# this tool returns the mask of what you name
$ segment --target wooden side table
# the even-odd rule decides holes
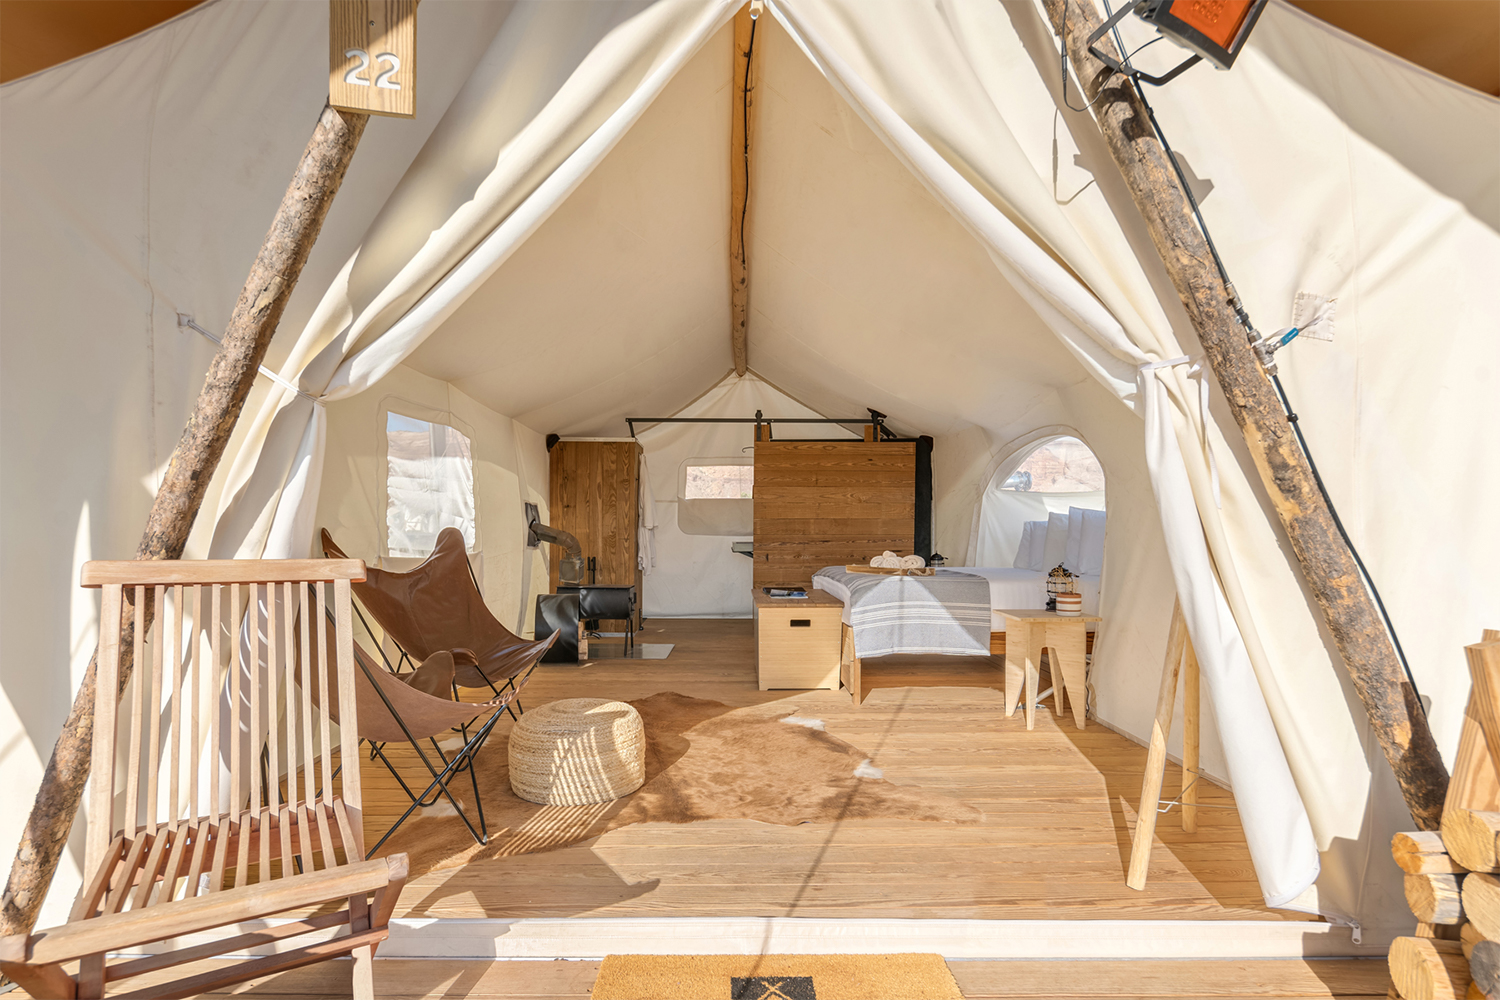
[[[1078,729],[1085,729],[1086,691],[1086,627],[1088,623],[1102,622],[1102,617],[1089,615],[1065,616],[1046,610],[996,610],[1006,618],[1005,696],[1007,717],[1013,716],[1024,678],[1025,718],[1028,731],[1034,728],[1039,664],[1044,649],[1050,649],[1054,699],[1058,717],[1062,717],[1065,689]]]
[[[840,681],[840,632],[843,603],[825,592],[807,588],[807,599],[773,598],[757,587],[753,592],[759,689],[838,689]]]

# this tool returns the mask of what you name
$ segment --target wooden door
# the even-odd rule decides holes
[[[584,560],[584,582],[589,582],[588,559],[594,557],[597,567],[594,582],[601,584],[636,584],[638,625],[643,598],[642,579],[637,559],[639,445],[634,441],[562,441],[556,442],[550,453],[550,525],[575,534],[581,544]],[[551,591],[555,592],[558,584],[558,560],[549,554]]]

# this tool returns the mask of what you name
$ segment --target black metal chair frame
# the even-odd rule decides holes
[[[465,743],[450,759],[433,736],[427,739],[444,767],[440,772],[422,748],[420,740],[413,735],[364,662],[357,656],[356,662],[416,752],[433,779],[420,795],[414,793],[384,751],[384,743],[367,739],[362,741],[371,746],[371,760],[379,759],[396,780],[412,803],[403,814],[368,852],[366,858],[371,857],[417,809],[430,807],[445,796],[476,842],[483,845],[488,843],[488,831],[474,766],[474,757],[485,743],[503,712],[497,709],[471,738],[467,724],[460,727]],[[449,777],[463,769],[469,772],[479,827],[477,831],[464,809],[448,787]],[[383,648],[376,644],[377,652],[390,673],[396,674]],[[373,641],[374,635],[355,603],[355,611]],[[454,684],[455,701],[460,701]]]

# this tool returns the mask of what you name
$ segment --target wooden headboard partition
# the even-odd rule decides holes
[[[810,585],[812,574],[825,566],[864,562],[888,549],[905,555],[914,552],[914,527],[917,510],[917,441],[777,441],[757,441],[754,456],[754,586]]]

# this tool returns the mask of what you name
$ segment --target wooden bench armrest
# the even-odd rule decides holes
[[[13,935],[0,938],[0,962],[40,965],[59,963],[197,932],[383,888],[391,883],[404,881],[408,873],[407,855],[397,854],[384,858],[254,884],[70,923],[29,935]]]

